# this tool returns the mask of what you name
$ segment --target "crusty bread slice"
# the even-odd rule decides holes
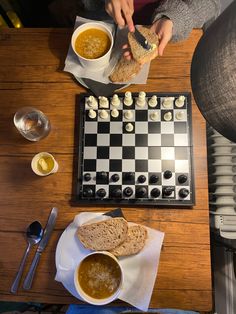
[[[148,50],[147,50],[140,45],[137,41],[134,35],[134,33],[130,32],[128,34],[128,40],[131,50],[133,57],[136,61],[142,65],[150,61],[155,58],[158,54],[158,50],[157,50],[159,39],[158,41],[158,36],[147,27],[138,24],[137,28],[143,36],[147,39],[148,43],[152,45],[152,49]]]
[[[128,60],[122,56],[118,62],[117,63],[114,69],[110,75],[109,78],[112,82],[127,82],[131,80],[134,76],[136,76],[141,69],[141,67],[139,63],[135,60],[134,59]]]
[[[128,231],[128,225],[127,221],[123,218],[112,218],[107,220],[95,223],[83,225],[78,228],[78,235],[79,239],[84,246],[89,249],[96,250],[110,250],[116,247],[122,243],[126,239]]]
[[[135,226],[130,226],[128,229],[128,234],[126,240],[118,246],[111,250],[110,251],[113,255],[118,256],[126,256],[136,254],[142,250],[145,244],[145,243],[147,236],[147,229],[140,225],[133,225]]]

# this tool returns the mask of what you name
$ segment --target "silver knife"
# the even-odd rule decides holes
[[[147,40],[140,32],[137,28],[135,25],[135,27],[134,36],[137,41],[144,49],[149,50],[150,50],[152,46],[151,47],[151,43],[150,45]]]
[[[24,281],[23,287],[25,290],[29,290],[31,288],[35,272],[40,259],[41,254],[45,248],[48,242],[54,228],[58,212],[58,208],[53,207],[49,216],[44,232],[42,239],[40,242],[31,265],[28,273]]]

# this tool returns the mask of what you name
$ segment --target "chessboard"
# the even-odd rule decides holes
[[[101,96],[95,97],[89,94],[78,94],[76,105],[76,121],[75,135],[78,139],[78,149],[76,159],[77,166],[76,173],[76,202],[89,205],[99,204],[116,206],[120,204],[136,206],[174,206],[190,207],[195,204],[192,145],[192,128],[191,97],[190,93],[147,93],[143,92],[133,93],[129,92],[123,93],[118,93],[108,97]]]

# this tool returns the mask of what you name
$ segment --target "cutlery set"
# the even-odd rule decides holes
[[[58,209],[55,207],[53,207],[49,216],[46,226],[44,230],[39,222],[35,221],[29,225],[26,232],[28,245],[26,249],[19,268],[14,281],[11,287],[11,293],[16,294],[23,272],[25,263],[28,255],[32,246],[38,244],[38,248],[37,249],[29,270],[24,281],[23,286],[24,290],[28,290],[31,288],[35,272],[40,259],[41,254],[44,250],[47,245],[55,225],[58,213]]]

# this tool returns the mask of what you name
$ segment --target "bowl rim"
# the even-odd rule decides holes
[[[71,39],[71,46],[73,51],[78,57],[87,62],[95,62],[100,60],[105,57],[106,57],[107,54],[110,54],[114,44],[114,40],[113,38],[112,31],[108,28],[106,24],[102,22],[87,22],[80,25],[75,29],[74,30]],[[83,29],[88,27],[89,28],[91,26],[95,28],[96,28],[96,26],[101,28],[106,31],[106,32],[109,36],[110,40],[110,45],[109,49],[105,54],[98,58],[94,59],[89,59],[82,56],[76,51],[74,47],[74,43],[78,35],[79,32],[80,34],[83,30]]]
[[[116,299],[117,299],[121,292],[123,284],[124,278],[124,272],[118,259],[111,253],[107,251],[95,251],[90,253],[83,257],[77,265],[74,272],[74,282],[75,288],[80,297],[85,301],[90,304],[95,305],[104,305],[110,303]],[[116,262],[120,269],[121,273],[121,280],[119,286],[115,292],[110,296],[106,298],[101,299],[97,299],[90,296],[84,292],[79,283],[78,276],[78,271],[81,264],[87,257],[93,255],[97,255],[95,254],[99,254],[108,256],[114,260]]]

